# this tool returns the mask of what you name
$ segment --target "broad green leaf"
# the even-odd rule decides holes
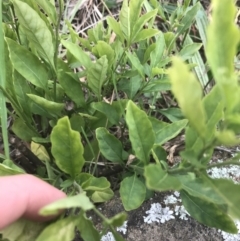
[[[24,173],[24,171],[19,168],[19,170],[11,168],[7,165],[0,163],[0,176],[4,176],[15,175]]]
[[[119,227],[123,225],[125,220],[127,219],[127,214],[125,213],[119,213],[117,214],[113,217],[109,219],[106,220],[106,223],[109,225],[111,225],[115,227]]]
[[[151,68],[156,67],[157,67],[162,58],[165,48],[165,42],[163,33],[160,33],[158,37],[156,39],[156,44],[154,50],[150,53],[151,67]]]
[[[86,68],[90,68],[92,66],[92,62],[90,56],[84,51],[83,51],[81,47],[76,44],[73,43],[68,41],[62,40],[61,41],[61,42],[64,46],[76,59],[80,64]]]
[[[85,216],[87,215],[83,212],[81,212],[77,221],[77,227],[80,232],[80,234],[84,241],[99,241],[100,239],[100,235],[99,233],[94,226],[92,221]]]
[[[41,232],[46,226],[46,223],[39,223],[31,221],[21,218],[2,230],[0,232],[2,235],[3,240],[14,241],[23,241],[30,240],[28,241],[36,240],[38,236]]]
[[[94,206],[90,200],[86,195],[86,193],[80,193],[80,194],[73,196],[64,198],[56,201],[43,207],[40,211],[39,213],[44,216],[55,215],[59,213],[59,210],[67,209],[72,208],[80,208],[85,211],[86,211],[90,210],[94,208]]]
[[[16,135],[20,138],[25,141],[31,141],[32,137],[36,137],[40,135],[36,132],[38,131],[33,131],[21,118],[16,118],[18,119],[15,119],[11,128],[15,135]]]
[[[70,119],[71,128],[76,131],[78,131],[80,134],[82,131],[82,127],[84,130],[85,122],[82,116],[78,114],[73,114]]]
[[[178,58],[173,58],[173,67],[169,71],[169,76],[171,81],[172,87],[172,91],[177,100],[180,107],[183,113],[188,119],[191,126],[196,129],[196,130],[200,136],[203,136],[205,132],[205,113],[202,102],[202,89],[199,83],[196,79],[194,75],[190,73],[186,65]]]
[[[92,65],[92,67],[88,69],[87,76],[87,81],[88,85],[95,94],[96,94],[99,100],[101,96],[101,92],[103,84],[106,82],[106,77],[108,66],[108,61],[106,56],[104,56],[102,57],[96,61],[94,65]]]
[[[216,136],[217,141],[216,145],[232,146],[238,145],[240,143],[240,139],[236,136],[234,132],[230,130],[225,130],[217,132],[215,138]]]
[[[167,79],[164,79],[160,80],[155,80],[149,81],[149,83],[145,86],[147,87],[144,87],[142,91],[145,93],[149,93],[162,91],[166,91],[171,90],[171,84],[169,80]]]
[[[92,48],[92,52],[99,57],[101,57],[105,55],[106,55],[109,65],[109,67],[113,65],[114,57],[115,54],[114,51],[110,45],[110,44],[107,43],[103,41],[98,41],[96,45]]]
[[[132,65],[138,72],[141,76],[143,78],[144,78],[144,74],[145,75],[143,66],[140,61],[136,54],[133,54],[129,52],[126,52],[126,54]]]
[[[220,200],[224,200],[223,201],[227,206],[228,207],[227,212],[230,216],[236,219],[240,219],[239,197],[240,189],[240,185],[238,184],[234,184],[232,180],[222,179],[213,179],[206,176],[203,176],[202,178],[216,194],[217,195],[218,195]]]
[[[212,19],[208,28],[207,32],[207,36],[208,40],[206,52],[207,58],[210,65],[215,78],[216,82],[221,82],[226,83],[230,81],[228,78],[234,74],[234,59],[236,52],[237,46],[239,42],[240,37],[240,33],[238,28],[234,21],[236,12],[236,8],[233,0],[223,0],[219,1],[217,0],[213,0],[212,3],[213,10]],[[235,79],[235,83],[238,81]]]
[[[53,4],[51,4],[49,0],[36,0],[37,4],[43,9],[50,19],[55,26],[57,25],[57,14],[56,9]]]
[[[184,117],[180,109],[178,108],[169,108],[167,109],[160,109],[159,112],[166,117],[172,122],[176,122],[176,121],[184,119]]]
[[[155,136],[152,127],[152,125],[146,113],[138,108],[132,101],[129,101],[126,110],[127,108],[126,115],[126,121],[128,126],[129,132],[129,136],[132,146],[133,149],[137,158],[142,161],[145,165],[148,164],[149,160],[150,151],[152,148],[155,141]]]
[[[38,52],[38,53],[50,63],[53,68],[54,64],[54,47],[52,35],[45,22],[38,14],[35,10],[30,7],[27,3],[17,0],[13,0],[14,8],[16,15],[18,18],[18,20],[23,27],[24,28],[24,32],[29,40],[33,46]]]
[[[32,84],[45,90],[46,90],[49,77],[47,69],[45,67],[37,57],[25,48],[18,44],[14,41],[10,39],[7,39],[7,42],[10,53],[10,57],[13,65],[16,70],[28,81],[32,83]]]
[[[184,119],[185,120],[180,120],[168,125],[165,127],[161,129],[156,132],[155,133],[156,138],[155,143],[157,145],[161,145],[165,143],[171,139],[172,139],[178,135],[186,126],[188,122],[188,120]]]
[[[208,226],[217,228],[230,233],[238,233],[238,230],[233,220],[227,215],[225,211],[226,207],[223,205],[217,205],[213,203],[207,201],[198,197],[194,197],[190,195],[186,192],[185,191],[181,191],[181,198],[184,206],[191,216],[195,218],[198,221]]]
[[[215,191],[215,190],[210,187],[207,181],[204,181],[204,179],[200,177],[201,178],[197,177],[196,179],[196,175],[192,173],[188,175],[179,175],[179,180],[181,183],[183,191],[184,190],[190,195],[197,198],[206,200],[207,202],[212,203],[219,204],[224,204],[224,200],[220,198],[218,194]]]
[[[132,77],[128,80],[129,79],[122,79],[119,81],[118,82],[118,90],[124,91],[127,95],[129,99],[132,99],[136,94],[141,87],[143,82],[143,80],[140,75],[135,75],[137,76]]]
[[[115,108],[111,105],[105,102],[94,102],[91,104],[91,108],[92,107],[96,110],[104,114],[112,124],[116,124],[116,126],[119,122],[120,117],[119,114]]]
[[[73,240],[75,236],[75,229],[76,217],[71,216],[63,219],[61,219],[47,226],[41,233],[36,240],[37,241],[51,241],[56,240],[60,241]]]
[[[98,203],[105,202],[109,200],[114,196],[114,192],[110,189],[112,188],[109,188],[107,189],[96,191],[91,195],[91,199],[94,203]]]
[[[185,151],[189,151],[193,152],[195,157],[200,155],[200,154],[204,148],[204,143],[202,139],[203,138],[199,138],[199,135],[197,131],[192,128],[188,126],[186,129],[185,134],[185,148],[186,146],[184,153]]]
[[[85,105],[85,100],[82,88],[80,81],[76,81],[72,76],[64,72],[62,72],[58,74],[58,79],[61,85],[68,96],[69,97],[76,103],[77,107],[81,107]]]
[[[27,95],[32,93],[29,83],[24,77],[15,70],[14,73],[14,80],[13,78],[14,88],[17,100],[21,107],[29,118],[29,119],[31,118],[31,114],[30,105],[31,101]]]
[[[191,43],[193,44],[189,44],[183,47],[179,53],[179,54],[183,60],[187,60],[189,58],[199,50],[202,46],[202,44],[198,43]]]
[[[129,14],[130,28],[131,38],[134,34],[134,32],[133,30],[135,26],[138,21],[139,20],[140,20],[139,16],[141,12],[143,2],[145,1],[143,0],[132,0],[130,1],[129,2]],[[141,25],[137,26],[141,29],[142,27]],[[134,30],[136,31],[139,29],[137,28]],[[144,26],[144,23],[143,24]]]
[[[124,241],[124,238],[114,229],[111,230],[114,237],[115,241]]]
[[[194,20],[197,13],[201,5],[199,4],[201,3],[199,3],[195,4],[189,11],[188,10],[182,19],[179,26],[177,30],[177,34],[179,35],[183,33],[187,30],[189,29],[192,24],[193,20]]]
[[[130,20],[130,11],[128,5],[128,0],[124,0],[122,4],[121,10],[119,15],[119,19],[120,27],[123,33],[125,38],[126,38],[128,45],[130,44],[131,31]]]
[[[169,125],[170,125],[169,123],[161,121],[162,120],[159,120],[156,118],[149,116],[148,118],[150,121],[152,125],[153,132],[156,133],[162,129],[168,126]]]
[[[161,191],[176,190],[180,190],[181,186],[181,182],[178,180],[177,176],[170,175],[166,172],[168,171],[163,170],[160,164],[151,164],[145,167],[144,175],[146,180],[146,186],[151,190]]]
[[[124,36],[120,26],[120,23],[116,21],[113,17],[109,16],[107,18],[107,22],[110,27],[120,39],[123,43],[124,39]]]
[[[213,138],[216,131],[217,125],[219,122],[223,117],[224,101],[222,101],[223,97],[222,98],[222,93],[220,90],[218,85],[215,85],[212,89],[210,93],[204,97],[203,101],[203,105],[205,110],[206,116],[206,124],[207,132],[208,134],[206,138],[210,141],[212,137]]]
[[[121,163],[123,162],[123,159],[122,154],[123,150],[122,143],[113,135],[108,132],[106,128],[102,127],[103,128],[98,128],[96,131],[96,137],[98,141],[100,150],[103,156],[109,161]]]
[[[155,17],[157,13],[157,9],[150,11],[143,15],[139,18],[139,17],[135,20],[132,33],[132,39],[134,40],[136,36],[142,29],[145,24],[151,19]],[[136,15],[135,8],[133,11],[135,12],[135,17]],[[131,2],[130,0],[130,6],[131,4],[132,0]],[[131,6],[130,8],[130,13],[131,11]],[[138,2],[140,2],[139,0]]]
[[[102,191],[107,189],[110,188],[110,183],[107,179],[106,177],[98,177],[98,178],[91,175],[89,178],[90,179],[86,179],[88,178],[85,173],[85,178],[86,178],[85,182],[82,183],[82,188],[87,191]]]
[[[4,83],[1,84],[8,92],[15,101],[17,101],[15,89],[14,83],[14,79],[13,76],[14,70],[11,59],[10,60],[10,55],[7,43],[5,37],[4,46],[4,52],[5,70],[5,79]]]
[[[69,174],[74,179],[81,171],[83,167],[85,161],[83,157],[84,148],[81,142],[81,138],[79,132],[71,130],[70,123],[68,117],[64,117],[59,119],[56,126],[53,129],[51,135],[52,151],[52,155],[54,156],[57,166],[64,172]]]
[[[120,196],[124,207],[126,211],[129,211],[137,208],[142,204],[145,199],[146,192],[146,188],[142,181],[139,179],[138,178],[136,174],[135,175],[128,177],[124,178],[120,185]]]
[[[32,111],[34,114],[38,114],[47,117],[52,118],[52,117],[56,118],[62,115],[62,113],[61,113],[64,109],[65,105],[61,103],[58,103],[47,100],[45,98],[35,95],[31,94],[27,94],[28,97],[32,100],[31,107]]]
[[[36,156],[42,161],[50,161],[50,158],[48,153],[46,149],[43,145],[36,143],[32,141],[31,144],[31,150],[35,156]]]
[[[148,28],[150,29],[144,29],[139,32],[135,37],[133,41],[134,42],[138,42],[142,41],[146,39],[148,39],[158,34],[159,34],[160,31],[156,29],[152,29]]]

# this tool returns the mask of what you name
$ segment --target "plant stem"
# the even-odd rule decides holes
[[[7,116],[7,111],[5,97],[2,91],[0,94],[0,98],[1,118],[1,123],[3,138],[4,143],[4,147],[5,155],[7,159],[10,159],[10,155],[8,139]],[[5,88],[6,80],[6,72],[5,68],[6,68],[5,64],[4,37],[2,21],[2,0],[0,0],[0,54],[0,85],[4,88]]]
[[[56,66],[54,66],[56,77],[55,81],[54,82],[54,100],[56,103],[57,81],[57,71],[58,67],[57,69],[58,62],[57,64],[58,60],[58,50],[60,41],[59,40],[59,32],[63,10],[62,1],[60,0],[58,1],[59,5],[59,14],[57,23],[55,31],[55,46],[54,61],[54,65]]]

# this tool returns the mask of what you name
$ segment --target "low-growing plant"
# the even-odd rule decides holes
[[[222,179],[211,179],[206,171],[214,166],[234,164],[239,165],[236,157],[220,164],[209,164],[215,147],[219,145],[235,145],[239,143],[237,136],[239,131],[239,86],[233,63],[239,38],[239,31],[233,21],[235,10],[233,2],[213,0],[213,16],[208,31],[208,43],[206,53],[216,84],[208,94],[203,97],[203,88],[190,69],[196,66],[192,64],[185,64],[182,60],[188,60],[201,48],[201,44],[192,42],[189,30],[201,6],[198,2],[190,7],[190,1],[186,0],[168,16],[168,12],[155,0],[147,1],[139,0],[123,1],[118,20],[110,16],[87,31],[87,39],[78,35],[69,22],[64,23],[68,28],[68,33],[61,34],[61,20],[64,9],[64,2],[59,0],[57,9],[54,1],[46,0],[37,1],[31,0],[3,0],[3,19],[2,28],[4,35],[5,82],[0,87],[11,106],[11,132],[22,140],[30,143],[30,147],[35,156],[32,165],[18,165],[10,160],[6,150],[6,156],[0,166],[0,176],[13,175],[27,171],[49,181],[53,185],[64,190],[68,194],[67,198],[44,207],[41,211],[42,215],[54,214],[60,209],[71,208],[66,218],[62,217],[48,226],[33,224],[22,219],[2,232],[3,237],[12,240],[73,240],[76,228],[85,241],[99,240],[109,228],[117,241],[124,239],[115,231],[115,227],[121,226],[126,218],[126,213],[119,214],[109,219],[103,216],[93,204],[107,201],[114,196],[110,180],[106,176],[116,175],[120,183],[120,197],[126,211],[136,209],[156,191],[176,190],[180,191],[184,206],[191,215],[201,223],[233,233],[238,232],[233,219],[238,219],[240,215],[238,204],[240,187],[231,181]],[[181,153],[181,161],[172,167],[168,165],[167,154],[162,145],[176,136],[185,129],[185,149]],[[166,102],[162,93],[171,90],[181,109],[177,108],[160,109]],[[100,234],[85,214],[91,209],[103,220],[103,230]],[[155,27],[156,17],[160,18],[166,31],[161,31]],[[26,228],[29,224],[35,226],[35,232],[29,234]],[[174,51],[182,58],[172,58]],[[58,237],[59,228],[64,234],[62,238]]]

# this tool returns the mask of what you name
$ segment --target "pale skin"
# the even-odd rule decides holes
[[[0,177],[0,216],[1,214],[0,223],[0,230],[6,227],[10,224],[22,217],[35,221],[47,221],[55,217],[44,217],[38,214],[40,209],[46,205],[50,203],[63,198],[66,197],[66,194],[47,183],[37,178],[32,175],[26,174],[16,175],[12,176]]]

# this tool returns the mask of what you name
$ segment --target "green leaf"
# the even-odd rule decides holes
[[[32,100],[31,107],[32,111],[34,114],[38,114],[47,117],[52,118],[52,117],[56,118],[61,116],[63,114],[61,113],[64,109],[65,105],[61,103],[58,103],[47,100],[45,98],[35,95],[31,94],[27,94],[28,97]]]
[[[217,228],[226,231],[224,232],[234,233],[238,233],[238,230],[233,220],[226,214],[224,205],[217,205],[213,203],[207,201],[198,197],[194,197],[190,195],[186,192],[185,191],[181,191],[181,197],[183,204],[186,209],[190,214],[193,217],[198,221],[208,226]]]
[[[128,177],[124,178],[120,185],[120,196],[124,207],[126,211],[129,211],[137,208],[142,204],[145,199],[146,192],[146,188],[142,181],[138,179],[136,173],[135,175]]]
[[[146,86],[142,91],[145,93],[150,93],[155,92],[166,91],[171,90],[171,84],[169,80],[167,79],[164,79],[160,80],[155,80],[149,81],[149,82]]]
[[[126,52],[126,54],[132,65],[138,72],[143,79],[145,74],[144,72],[144,68],[136,54],[133,54],[129,52]]]
[[[33,137],[36,137],[40,135],[36,132],[38,131],[34,131],[20,118],[16,118],[13,123],[12,128],[11,128],[14,133],[15,134],[20,138],[25,141],[31,141]]]
[[[64,46],[76,59],[80,64],[86,68],[90,68],[92,66],[92,62],[90,56],[83,51],[80,46],[71,42],[63,40],[61,40],[61,42]]]
[[[116,35],[120,38],[121,42],[125,41],[124,40],[124,36],[120,26],[120,23],[116,21],[113,17],[109,16],[107,18],[107,22],[110,27]]]
[[[179,35],[183,33],[187,30],[189,29],[192,24],[193,20],[195,19],[196,15],[199,10],[200,6],[201,6],[200,3],[195,4],[189,11],[188,10],[182,19],[179,26],[177,30],[177,34]]]
[[[50,19],[55,26],[57,25],[57,14],[56,9],[52,3],[48,0],[36,0],[37,4],[41,7]]]
[[[99,57],[101,57],[105,55],[106,55],[109,65],[109,67],[113,65],[114,63],[114,59],[115,53],[111,46],[107,43],[103,41],[98,41],[96,45],[92,48],[92,52]]]
[[[64,117],[59,119],[56,126],[53,129],[51,135],[52,150],[52,154],[54,157],[57,165],[63,172],[68,173],[71,177],[75,178],[81,171],[85,161],[83,157],[84,148],[81,142],[81,138],[79,132],[71,130],[70,123],[68,117]]]
[[[144,175],[146,179],[146,184],[147,188],[152,189],[150,190],[163,191],[176,190],[180,190],[181,186],[181,182],[178,180],[177,176],[169,175],[166,171],[162,169],[161,165],[157,164],[151,164],[147,166],[146,166],[144,171]]]
[[[144,29],[139,32],[135,37],[133,41],[134,42],[138,42],[142,41],[146,39],[148,39],[158,34],[159,34],[160,31],[156,29],[152,29],[148,28],[150,29]]]
[[[34,85],[43,89],[46,90],[49,77],[47,69],[45,67],[37,57],[25,48],[18,44],[14,41],[10,39],[6,39],[8,46],[12,63],[14,67],[23,77]]]
[[[14,73],[14,78],[13,80],[16,97],[18,102],[26,114],[29,118],[30,120],[31,114],[30,105],[31,101],[27,95],[27,94],[31,94],[32,91],[28,82],[25,78],[15,70]]]
[[[167,142],[167,141],[172,139],[178,135],[186,126],[188,122],[189,121],[185,119],[183,120],[177,121],[171,124],[170,124],[163,128],[158,130],[155,134],[156,138],[155,143],[157,145],[161,145]]]
[[[222,102],[223,96],[222,98],[222,93],[219,88],[219,86],[215,85],[212,89],[210,93],[204,97],[203,101],[203,105],[205,110],[207,122],[206,124],[208,136],[205,138],[208,138],[210,141],[212,137],[213,139],[214,134],[216,131],[217,125],[222,118],[223,118],[224,102],[223,100]]]
[[[169,72],[169,76],[171,81],[172,87],[172,91],[178,102],[184,115],[187,117],[191,126],[196,129],[196,130],[200,136],[203,136],[205,132],[205,113],[202,102],[202,89],[199,83],[196,79],[194,75],[190,73],[186,65],[178,58],[173,58],[173,66]]]
[[[160,33],[158,37],[156,38],[156,42],[154,50],[150,53],[151,67],[152,68],[157,67],[161,60],[165,49],[165,41],[163,33]]]
[[[109,225],[111,225],[115,227],[119,227],[123,225],[125,220],[127,219],[127,214],[125,213],[119,213],[117,214],[113,217],[109,219],[106,220],[106,223]]]
[[[38,236],[45,227],[47,225],[44,223],[38,223],[21,218],[2,230],[0,232],[2,235],[3,240],[14,241],[23,241],[30,240],[28,241],[36,240]]]
[[[60,72],[58,76],[58,79],[61,85],[68,96],[69,97],[76,103],[77,107],[81,107],[85,105],[85,100],[82,88],[80,81],[76,81],[72,76],[64,72]]]
[[[141,87],[143,82],[143,80],[140,75],[135,75],[137,76],[132,77],[128,80],[129,79],[122,79],[119,81],[118,82],[118,90],[124,91],[127,95],[129,99],[133,99],[133,98],[138,91]]]
[[[222,179],[213,179],[203,175],[203,179],[216,194],[217,195],[218,195],[220,200],[224,200],[223,201],[227,206],[228,207],[227,212],[230,216],[236,219],[240,219],[239,197],[240,189],[240,185],[238,184],[234,184],[232,180]]]
[[[58,214],[60,210],[71,208],[80,208],[85,211],[86,211],[90,210],[94,208],[94,206],[90,200],[86,195],[86,193],[80,193],[80,194],[73,196],[64,198],[56,201],[52,203],[47,205],[42,208],[41,209],[39,213],[44,216],[54,215]]]
[[[99,241],[100,239],[100,235],[99,233],[94,226],[92,221],[85,216],[87,215],[83,212],[81,212],[77,221],[77,227],[80,232],[80,234],[84,241]]]
[[[137,17],[136,21],[135,19],[134,21],[134,25],[132,35],[132,39],[134,40],[137,34],[141,31],[143,27],[150,19],[155,17],[157,13],[157,9],[150,11],[143,15],[139,18]],[[134,8],[133,10],[135,13],[134,17],[136,17],[136,11]],[[131,4],[132,0],[131,2],[130,0],[130,6]],[[130,13],[131,11],[131,6],[130,8]],[[141,4],[139,0],[138,2]]]
[[[109,161],[121,163],[123,162],[123,159],[122,154],[123,150],[122,143],[113,135],[108,132],[107,129],[102,127],[103,128],[98,128],[96,131],[96,137],[98,141],[100,150],[104,157]]]
[[[217,145],[234,146],[239,144],[240,143],[240,139],[236,136],[234,132],[230,130],[222,130],[224,131],[217,132],[216,135],[217,143],[216,143]]]
[[[145,1],[143,0],[133,0],[129,1],[129,14],[130,30],[131,36],[132,38],[134,34],[136,34],[136,32],[134,33],[134,28],[136,24],[140,19],[139,16],[141,12],[143,2]],[[142,23],[142,27],[140,24],[137,26],[136,25],[135,31],[139,31],[138,30],[139,28],[141,29],[144,24],[143,21],[139,21]]]
[[[116,126],[119,122],[120,117],[118,112],[117,111],[113,106],[114,105],[111,105],[105,102],[93,102],[92,104],[91,102],[91,107],[92,107],[96,110],[104,114],[112,124],[116,124]]]
[[[128,0],[124,0],[122,4],[122,7],[119,15],[119,19],[120,27],[123,33],[125,38],[126,38],[128,45],[131,43],[129,43],[131,35],[130,18],[130,11],[128,5]]]
[[[179,54],[183,60],[187,60],[189,58],[199,50],[202,46],[202,44],[198,43],[191,43],[193,44],[189,44],[183,47],[179,53]]]
[[[154,133],[152,129],[152,125],[146,113],[138,108],[132,101],[129,101],[126,110],[127,108],[126,115],[126,121],[128,126],[129,132],[129,136],[132,146],[133,149],[137,158],[142,161],[145,165],[148,164],[149,160],[150,150],[151,150],[153,146],[155,141],[155,137]]]
[[[105,202],[109,200],[114,196],[114,192],[109,188],[107,189],[102,190],[98,191],[95,191],[91,196],[91,200],[95,203]]]
[[[101,96],[101,90],[103,85],[106,81],[106,77],[108,66],[108,61],[106,56],[104,56],[102,57],[96,61],[94,65],[92,65],[92,67],[88,69],[87,76],[87,81],[88,85],[97,96],[99,100]]]
[[[87,191],[102,191],[110,188],[111,184],[110,183],[107,179],[106,177],[98,177],[98,178],[91,175],[90,176],[86,176],[86,173],[83,173],[85,174],[84,176],[80,176],[82,180],[81,179],[82,184],[82,188]],[[85,178],[85,180],[83,183],[83,178]],[[84,174],[82,173],[79,175]]]
[[[37,241],[47,241],[58,240],[60,241],[73,240],[75,236],[75,223],[76,217],[71,216],[63,219],[61,219],[47,226],[41,233],[36,240]]]
[[[24,173],[24,171],[19,168],[18,169],[14,169],[10,167],[7,165],[0,163],[0,176],[4,176],[15,175]]]
[[[176,122],[176,121],[184,119],[184,117],[180,109],[178,108],[170,108],[166,109],[160,109],[159,112],[163,115],[167,117],[171,122]]]
[[[207,31],[207,35],[208,41],[206,51],[207,58],[210,65],[215,78],[216,82],[224,81],[225,83],[229,82],[228,78],[234,74],[234,59],[236,52],[237,46],[239,42],[240,37],[240,33],[238,28],[234,22],[235,16],[237,10],[235,6],[234,1],[225,0],[221,0],[221,3],[217,0],[213,0],[212,3],[213,10],[212,19],[209,26]],[[237,78],[235,81],[237,82]]]
[[[18,20],[23,27],[25,33],[28,39],[36,50],[37,50],[41,57],[45,58],[51,65],[53,68],[54,64],[54,48],[52,35],[45,22],[38,14],[35,10],[30,7],[27,3],[17,0],[13,0],[14,8]]]

